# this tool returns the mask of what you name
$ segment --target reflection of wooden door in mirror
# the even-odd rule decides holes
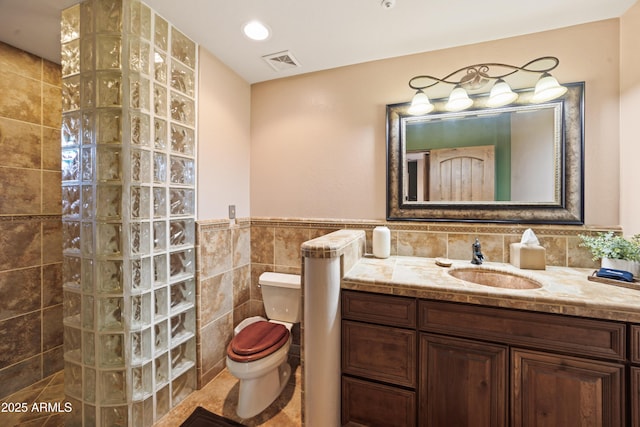
[[[414,160],[410,160],[407,164],[408,178],[408,192],[407,201],[418,201],[417,191],[418,193],[418,186],[417,182],[418,178],[418,162]]]
[[[429,189],[431,201],[493,201],[495,189],[495,160],[494,145],[481,146],[446,149],[435,149],[430,151],[430,168],[429,172],[430,184]]]

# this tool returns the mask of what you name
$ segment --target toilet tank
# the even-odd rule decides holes
[[[267,317],[272,320],[274,320],[291,323],[296,323],[300,322],[301,312],[301,278],[299,275],[270,272],[265,272],[260,275],[259,282],[262,292],[262,297]]]

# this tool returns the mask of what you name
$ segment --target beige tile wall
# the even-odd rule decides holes
[[[62,262],[60,137],[61,97],[61,75],[60,66],[0,42],[0,278],[0,383],[4,385],[0,390],[0,398],[42,379],[62,369]]]
[[[427,257],[447,257],[453,259],[471,259],[471,247],[476,237],[480,240],[485,258],[489,261],[500,262],[509,262],[509,247],[511,243],[519,242],[525,230],[531,228],[545,248],[547,265],[591,268],[597,266],[587,249],[579,246],[580,241],[579,235],[611,230],[620,231],[617,227],[499,224],[408,222],[363,221],[345,220],[319,220],[264,218],[251,218],[251,249],[252,271],[258,274],[263,271],[300,272],[300,244],[305,241],[339,229],[360,229],[366,232],[366,253],[372,253],[372,231],[375,226],[386,225],[391,229],[391,255]],[[259,293],[254,294],[259,298]]]
[[[612,229],[619,232],[619,228],[569,226],[531,225],[434,224],[425,223],[418,225],[402,223],[388,223],[392,234],[392,255],[430,257],[445,257],[453,259],[471,259],[471,246],[477,237],[481,243],[483,252],[487,261],[508,263],[510,258],[509,249],[511,243],[519,242],[525,230],[530,227],[539,239],[540,243],[546,250],[546,265],[592,268],[596,266],[588,250],[579,246],[581,241],[579,235]],[[367,229],[367,251],[371,252],[371,233]]]
[[[233,334],[233,328],[245,318],[258,315],[265,316],[258,280],[261,273],[268,271],[297,274],[301,274],[301,258],[300,247],[303,242],[343,227],[332,224],[320,224],[316,227],[310,227],[306,221],[272,220],[254,222],[249,219],[240,219],[235,225],[226,220],[198,221],[197,226],[197,333],[198,383],[200,388],[218,374],[225,367],[226,348]],[[300,343],[300,329],[297,325],[293,330],[292,363],[299,363]]]
[[[198,276],[197,280],[199,387],[203,386],[224,368],[226,347],[232,336],[234,326],[249,316],[264,315],[261,292],[257,282],[260,274],[266,271],[301,274],[301,243],[340,229],[362,229],[366,235],[366,252],[370,253],[372,230],[376,225],[387,225],[391,229],[392,255],[431,257],[447,257],[455,259],[471,259],[471,245],[477,236],[482,244],[483,252],[489,261],[509,262],[509,243],[520,241],[523,232],[528,228],[532,228],[545,248],[548,266],[596,267],[588,251],[579,246],[579,234],[592,233],[616,228],[599,227],[441,223],[421,223],[337,220],[315,220],[288,218],[250,218],[231,225],[228,220],[198,222],[197,230],[198,252]],[[293,329],[292,363],[300,363],[300,328]]]
[[[196,226],[197,262],[196,293],[197,309],[196,334],[198,381],[199,389],[212,379],[225,367],[226,347],[232,336],[236,318],[249,312],[251,280],[250,251],[250,222],[246,219],[233,224],[226,220],[219,221],[199,221]]]

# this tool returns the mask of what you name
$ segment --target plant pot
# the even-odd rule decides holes
[[[634,275],[634,279],[640,277],[640,262],[634,261],[622,260],[618,259],[602,258],[601,261],[601,267],[614,269],[626,271],[630,272]]]

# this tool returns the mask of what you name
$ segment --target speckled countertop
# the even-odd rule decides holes
[[[506,289],[476,284],[455,278],[448,274],[448,270],[462,268],[476,268],[468,261],[452,261],[452,267],[439,267],[433,258],[407,257],[402,256],[380,259],[365,255],[343,277],[342,288],[380,293],[410,296],[429,299],[468,303],[595,318],[640,323],[640,285],[636,290],[590,281],[586,278],[594,271],[589,269],[558,267],[549,267],[545,270],[523,270],[508,264],[486,262],[479,268],[498,270],[530,278],[543,285],[537,289]]]

